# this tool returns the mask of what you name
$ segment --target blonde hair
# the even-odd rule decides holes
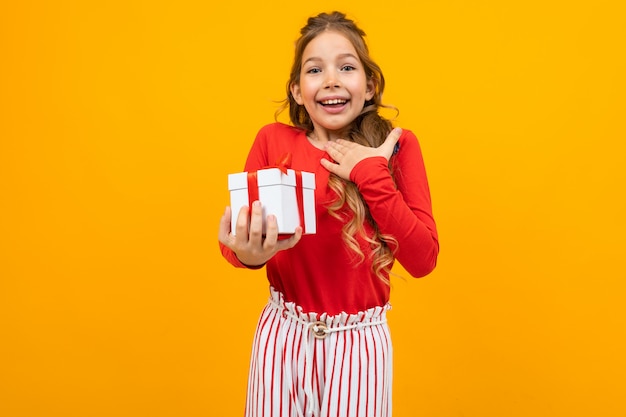
[[[307,24],[300,31],[301,35],[295,46],[295,54],[287,87],[287,98],[276,112],[276,117],[288,107],[290,119],[293,125],[309,132],[313,131],[313,124],[304,106],[297,103],[291,93],[291,86],[300,82],[303,54],[306,47],[315,37],[326,31],[335,31],[345,36],[353,45],[364,68],[367,79],[373,82],[375,89],[372,99],[365,102],[362,112],[353,122],[347,139],[364,146],[379,147],[393,128],[391,122],[379,115],[378,110],[382,107],[390,107],[382,104],[382,95],[385,84],[385,79],[379,66],[371,59],[367,45],[364,39],[365,33],[343,13],[335,11],[329,14],[323,13],[308,19]],[[388,276],[394,259],[394,253],[390,246],[397,247],[397,241],[392,236],[381,233],[371,215],[366,204],[354,183],[331,174],[328,185],[338,196],[337,200],[330,204],[328,209],[331,216],[347,222],[342,229],[342,239],[350,249],[356,253],[361,262],[365,260],[365,256],[360,248],[356,236],[362,237],[372,247],[372,268],[377,277],[389,284]],[[364,226],[366,221],[372,225],[374,232],[373,236],[367,236]],[[341,211],[345,204],[354,215],[347,217]]]

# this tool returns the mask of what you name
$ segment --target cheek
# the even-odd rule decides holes
[[[308,99],[310,99],[314,98],[317,91],[317,90],[316,86],[312,83],[308,82],[310,83],[302,83],[301,86],[302,91],[302,95]]]
[[[303,103],[302,104],[306,107],[308,107],[313,106],[316,102],[316,96],[317,90],[313,89],[303,89],[301,99]]]
[[[367,92],[371,89],[365,80],[353,80],[355,81],[351,83],[351,89],[354,93],[355,94],[361,95],[365,98],[371,94],[371,93]]]

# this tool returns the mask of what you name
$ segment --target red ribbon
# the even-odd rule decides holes
[[[298,210],[300,222],[300,225],[303,229],[303,233],[306,233],[306,228],[304,220],[304,211],[303,192],[303,188],[302,175],[301,171],[295,171],[296,177],[296,193]]]
[[[249,206],[255,201],[259,200],[259,189],[258,184],[257,171],[252,172],[248,172],[247,176],[248,186],[248,198]]]
[[[282,173],[287,174],[287,170],[291,167],[292,157],[291,153],[285,153],[283,156],[276,161],[275,165],[266,167],[266,169],[269,168],[278,168]]]
[[[303,229],[304,234],[306,231],[304,217],[303,187],[301,171],[295,171],[296,177],[296,194],[297,202],[300,224]],[[247,176],[248,186],[248,200],[250,205],[255,201],[259,200],[259,192],[257,171],[252,172],[248,172]],[[282,157],[278,159],[274,165],[268,166],[261,169],[277,168],[286,175],[291,165],[292,157],[290,153],[286,153]]]

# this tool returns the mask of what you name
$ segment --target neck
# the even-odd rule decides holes
[[[315,128],[308,136],[311,141],[322,144],[331,141],[338,139],[348,139],[349,135],[349,129],[345,129],[334,131],[329,130],[325,129]]]

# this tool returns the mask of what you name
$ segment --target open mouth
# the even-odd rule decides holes
[[[320,101],[320,104],[325,107],[339,107],[344,105],[349,101],[345,99],[330,99],[328,100],[324,100]]]

